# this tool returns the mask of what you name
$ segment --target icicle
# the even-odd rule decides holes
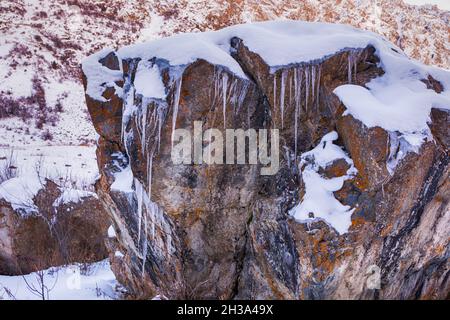
[[[280,104],[281,120],[281,124],[282,130],[284,127],[284,112],[285,104],[284,106],[285,98],[285,90],[287,71],[285,70],[282,71],[281,79],[280,98]]]
[[[298,74],[297,69],[294,69],[293,71],[293,75],[294,91],[294,103],[297,104],[298,90]]]
[[[224,129],[226,126],[226,110],[227,94],[228,78],[228,74],[225,72],[223,72],[222,77],[222,91],[223,115],[223,119]]]
[[[294,160],[296,161],[297,148],[297,144],[298,138],[297,139],[298,131],[298,80],[297,69],[294,69],[294,100],[295,104],[294,121]]]
[[[273,109],[276,110],[276,95],[277,87],[276,76],[276,72],[274,75],[274,82],[273,97]]]
[[[172,147],[173,149],[174,137],[174,133],[176,128],[176,124],[178,111],[179,106],[181,89],[182,83],[182,76],[181,76],[176,80],[175,85],[175,93],[173,104],[173,110],[172,129]]]
[[[174,250],[173,246],[172,245],[172,238],[170,229],[166,227],[166,224],[164,224],[164,232],[166,236],[166,252],[169,252],[167,253],[172,254]]]
[[[321,67],[319,64],[318,69],[317,85],[316,92],[317,95],[316,100],[316,105],[319,106],[320,90],[321,73]]]
[[[237,95],[239,91],[239,87],[240,87],[237,81],[237,79],[234,79],[230,87],[229,93],[228,95],[228,99],[233,108],[234,115],[236,112],[236,111],[237,103],[236,105],[237,99]]]
[[[148,229],[149,231],[148,213],[151,213],[153,217],[156,204],[152,203],[139,180],[135,178],[134,181],[135,189],[138,205],[137,211],[138,215],[138,241],[137,239],[138,250],[142,250],[141,252],[142,264],[142,277],[145,273],[145,267],[148,250]],[[154,240],[154,227],[155,222],[154,217],[150,222],[152,223],[152,235]],[[144,229],[142,233],[142,228]]]
[[[239,100],[242,89],[246,84],[245,82],[240,82],[235,78],[233,81],[229,91],[228,100],[229,98],[230,103],[233,107],[233,114],[237,114],[238,108],[240,107],[239,104]]]
[[[351,52],[349,52],[348,57],[348,83],[351,84],[352,82],[352,76],[353,60],[353,53]]]
[[[292,106],[292,90],[293,78],[291,75],[289,78],[289,106]],[[293,69],[294,74],[295,72],[295,70],[297,69]]]
[[[315,90],[316,73],[316,69],[314,65],[311,65],[310,68],[311,78],[310,76],[311,84],[311,96],[313,104],[314,106]]]
[[[232,103],[235,96],[235,94],[237,83],[237,79],[234,79],[232,83],[231,81],[231,84],[228,89],[227,102],[228,100],[231,104]]]
[[[305,111],[309,110],[308,109],[309,99],[310,83],[310,79],[309,76],[308,67],[306,67],[304,71],[305,77]]]
[[[298,132],[298,124],[300,112],[301,102],[301,93],[302,76],[301,69],[296,69],[294,74],[294,78],[295,106],[295,114],[294,118],[295,118],[294,124],[295,138],[294,136],[295,142],[294,150],[295,162],[297,159],[297,154]]]
[[[130,118],[134,111],[134,91],[135,91],[133,87],[131,87],[128,91],[124,100],[124,108],[122,116],[121,129],[121,141],[125,148],[126,153],[129,157],[128,142],[127,144],[128,132],[126,131],[126,127]]]
[[[287,164],[288,168],[291,168],[291,162],[289,148],[287,146],[283,146],[283,147],[285,151],[285,157],[287,161]]]
[[[217,98],[218,86],[219,78],[219,74],[216,69],[216,67],[214,67],[214,78],[213,76],[214,82],[214,86],[210,89],[212,90],[212,94],[211,105],[210,110],[213,110],[214,108],[215,103]]]
[[[141,126],[141,144],[142,154],[145,155],[146,143],[146,131],[148,106],[146,101],[144,100],[142,105]]]

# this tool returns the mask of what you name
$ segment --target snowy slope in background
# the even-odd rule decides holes
[[[404,4],[401,0],[360,0],[292,1],[270,0],[262,2],[255,0],[217,1],[121,0],[114,1],[72,0],[5,0],[0,3],[0,123],[0,146],[91,144],[95,141],[96,135],[86,110],[78,65],[83,57],[105,47],[117,47],[132,43],[145,41],[183,32],[214,30],[238,23],[277,19],[295,19],[344,23],[380,33],[403,49],[408,55],[425,63],[450,68],[448,38],[450,13],[431,6],[418,7]]]

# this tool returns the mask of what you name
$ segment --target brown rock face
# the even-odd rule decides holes
[[[52,205],[62,192],[53,182],[47,181],[46,185],[36,196],[34,201],[40,212],[27,216],[23,216],[12,208],[5,200],[0,200],[0,274],[15,275],[25,274],[50,267],[72,263],[94,262],[106,258],[108,254],[105,244],[108,228],[110,224],[107,215],[97,199],[93,197],[84,198],[78,203],[61,203],[56,208]]]
[[[113,269],[119,279],[135,297],[148,298],[160,294],[170,298],[266,299],[383,298],[445,298],[449,292],[448,263],[449,194],[448,189],[448,134],[440,125],[449,117],[435,112],[429,127],[441,143],[425,142],[418,153],[408,153],[390,174],[387,164],[395,155],[389,146],[399,141],[397,135],[378,127],[369,128],[349,115],[343,117],[344,108],[332,92],[337,86],[350,82],[361,85],[382,74],[374,48],[345,49],[321,61],[304,64],[281,66],[273,73],[261,57],[247,48],[242,39],[232,38],[233,57],[247,74],[248,79],[239,78],[225,68],[202,60],[190,63],[180,71],[155,56],[151,63],[158,66],[168,93],[168,100],[146,99],[133,92],[138,58],[122,60],[124,96],[121,100],[116,96],[102,106],[88,97],[87,103],[95,126],[101,136],[97,153],[101,177],[96,186],[100,201],[114,222],[117,238],[109,242],[110,252],[120,251],[123,255],[112,255]],[[349,232],[341,235],[323,221],[306,224],[298,224],[287,213],[304,195],[305,187],[297,165],[300,154],[312,149],[325,134],[334,130],[339,134],[338,142],[348,154],[359,173],[334,194],[343,203],[355,208]],[[280,129],[280,168],[274,176],[259,175],[262,165],[174,164],[171,160],[173,126],[193,131],[195,121],[201,121],[203,128]],[[343,176],[350,164],[337,160],[321,173],[329,178]],[[125,99],[132,102],[133,112],[118,123],[119,114],[129,112]],[[354,64],[354,73],[348,77],[349,58]],[[379,276],[380,285],[370,285],[373,275]],[[115,183],[120,180],[129,182],[119,188]],[[303,88],[298,94],[293,83]],[[223,91],[224,78],[229,86]],[[115,117],[110,117],[109,110],[114,110]]]
[[[450,146],[450,114],[449,110],[440,109],[432,108],[430,116],[431,118],[430,128],[434,136],[437,141],[442,147],[443,151],[448,153]]]
[[[118,142],[120,141],[120,135],[123,103],[120,97],[118,96],[114,87],[107,87],[102,96],[108,101],[104,102],[98,101],[86,96],[89,113],[94,117],[102,120],[95,123],[94,126],[97,132],[101,135]],[[119,70],[119,60],[115,54],[111,53],[101,60],[100,62],[103,66],[112,70]],[[86,85],[86,79],[83,74],[82,80],[85,87]],[[124,83],[117,83],[120,88]]]

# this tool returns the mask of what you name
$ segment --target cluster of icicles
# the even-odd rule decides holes
[[[307,113],[310,108],[318,107],[320,100],[320,89],[322,68],[320,64],[311,64],[307,65],[287,68],[274,73],[273,82],[273,110],[279,111],[281,122],[281,129],[284,129],[285,123],[285,118],[287,107],[295,107],[294,118],[295,145],[294,148],[294,158],[297,159],[297,149],[298,131],[300,116],[302,112]],[[357,71],[357,63],[360,57],[360,52],[356,50],[350,50],[348,54],[347,63],[347,71],[348,83],[351,84],[355,79]]]
[[[136,204],[136,213],[138,218],[137,243],[136,253],[142,260],[142,276],[144,276],[149,246],[149,236],[150,236],[153,255],[158,252],[160,257],[164,257],[167,253],[171,254],[174,250],[172,243],[172,231],[169,224],[166,220],[161,209],[156,203],[151,200],[153,159],[160,147],[160,141],[162,126],[168,111],[167,102],[157,99],[141,97],[141,102],[139,108],[135,103],[136,93],[130,75],[125,79],[124,87],[122,124],[121,135],[122,143],[125,148],[128,158],[130,160],[129,143],[135,143],[132,130],[127,131],[127,126],[130,121],[134,120],[136,124],[136,129],[141,145],[141,150],[143,158],[147,160],[146,170],[147,176],[146,187],[137,178],[133,177],[134,192]],[[172,81],[175,85],[175,93],[174,114],[177,112],[181,85],[181,76],[178,80]],[[135,65],[139,61],[130,61],[130,70],[135,70]],[[149,146],[150,136],[155,138],[154,143]],[[157,230],[162,237],[156,237]]]
[[[214,110],[217,104],[221,105],[221,109],[223,114],[223,122],[224,128],[226,128],[227,110],[227,106],[232,106],[234,114],[240,113],[249,89],[250,83],[249,81],[243,81],[236,77],[232,76],[221,67],[214,67],[214,85],[211,90],[210,96],[211,106],[210,110]],[[174,125],[172,129],[176,129]]]
[[[297,159],[297,144],[300,116],[302,112],[308,113],[308,109],[319,104],[321,75],[321,65],[308,65],[304,66],[292,67],[288,69],[283,69],[279,72],[274,74],[273,85],[273,108],[274,112],[279,112],[281,123],[281,129],[284,129],[285,123],[285,114],[288,107],[294,107],[294,129],[295,135],[294,158]]]

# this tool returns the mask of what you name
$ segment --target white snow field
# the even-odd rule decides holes
[[[110,267],[108,260],[104,260],[93,264],[77,264],[61,267],[56,267],[22,276],[8,276],[0,275],[0,300],[70,300],[104,300],[119,299],[123,289],[117,281]]]
[[[62,194],[60,198],[55,201],[55,206],[62,203],[73,202],[78,202],[81,198],[89,196],[96,196],[92,192],[94,183],[98,176],[98,170],[95,152],[95,147],[75,146],[42,146],[40,147],[31,146],[23,148],[0,148],[0,170],[2,170],[7,166],[14,166],[14,177],[0,182],[0,197],[10,202],[14,209],[18,209],[25,214],[36,212],[36,208],[33,202],[33,198],[43,187],[46,179],[52,180],[61,187]]]

